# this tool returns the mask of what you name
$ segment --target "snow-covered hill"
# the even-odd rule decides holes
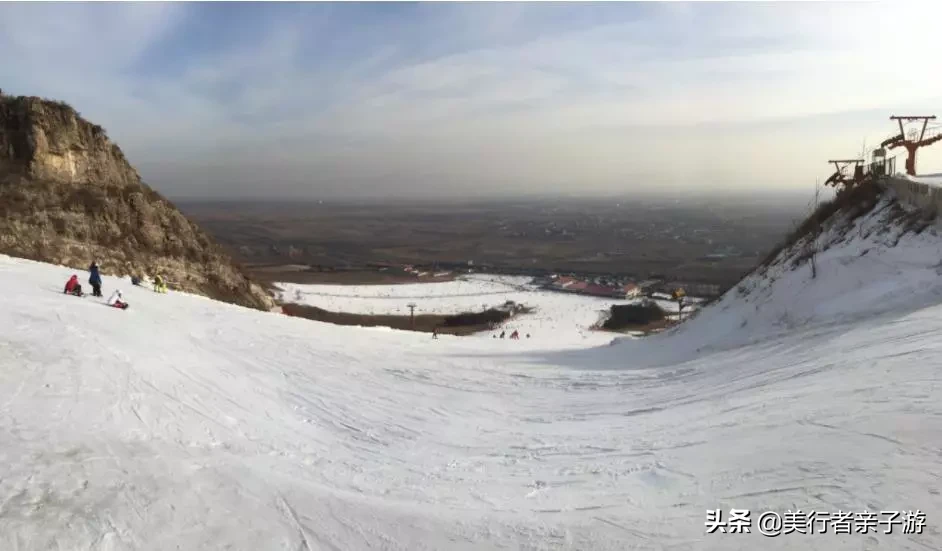
[[[886,194],[867,215],[851,219],[842,212],[827,223],[817,241],[817,277],[812,277],[810,262],[800,260],[807,244],[803,241],[784,251],[767,267],[757,270],[710,307],[702,310],[695,318],[671,331],[643,341],[623,341],[606,354],[612,367],[623,367],[623,354],[638,354],[635,365],[664,365],[688,360],[708,352],[734,348],[779,337],[794,337],[800,333],[816,334],[845,331],[857,322],[882,322],[922,308],[942,303],[942,238],[936,225],[919,232],[911,230],[921,225],[906,217],[908,211]],[[597,353],[593,360],[602,361]]]
[[[942,549],[942,297],[935,268],[941,252],[935,235],[903,236],[879,232],[882,213],[863,218],[819,259],[820,274],[811,282],[807,266],[790,271],[781,264],[746,281],[743,296],[729,295],[673,334],[587,349],[521,348],[514,343],[329,325],[231,306],[176,292],[161,296],[120,282],[131,307],[127,312],[109,309],[99,299],[62,296],[68,269],[0,256],[0,520],[0,549],[822,549]],[[928,519],[922,534],[874,533],[762,536],[754,525],[750,534],[705,534],[706,509],[759,511],[922,510]],[[105,293],[120,283],[106,278]]]

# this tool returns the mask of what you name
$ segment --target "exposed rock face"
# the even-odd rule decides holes
[[[0,253],[85,269],[96,258],[104,274],[124,276],[134,273],[161,274],[176,288],[249,307],[270,310],[274,301],[261,287],[251,282],[214,242],[164,198],[143,183],[118,146],[110,141],[102,128],[85,121],[67,104],[31,97],[0,96]]]

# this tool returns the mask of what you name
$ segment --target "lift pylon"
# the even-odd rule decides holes
[[[936,115],[926,116],[894,116],[890,116],[890,120],[896,120],[899,126],[900,133],[883,141],[880,146],[894,149],[898,147],[903,147],[907,150],[906,169],[906,173],[912,176],[916,176],[916,152],[918,148],[930,145],[938,141],[942,140],[942,132],[926,139],[926,132],[929,120],[936,120]],[[907,139],[903,125],[904,121],[907,122],[922,121],[922,126],[917,139]]]
[[[842,160],[829,160],[828,163],[835,165],[835,172],[823,184],[836,187],[842,183],[845,187],[850,187],[856,183],[858,183],[864,178],[863,169],[864,159],[846,159]],[[853,165],[854,171],[852,176],[848,177],[845,170]]]

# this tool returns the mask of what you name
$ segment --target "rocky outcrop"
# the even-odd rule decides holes
[[[0,103],[0,170],[23,169],[29,178],[52,180],[62,183],[103,183],[126,186],[140,184],[141,180],[136,170],[128,163],[120,149],[108,139],[103,128],[85,121],[67,104],[30,97],[11,98],[4,96],[5,100]]]
[[[85,269],[96,259],[104,274],[123,276],[136,273],[161,274],[176,288],[244,306],[267,310],[273,307],[273,300],[261,287],[250,281],[226,253],[167,200],[142,182],[117,145],[111,142],[102,128],[85,120],[67,104],[34,97],[0,96],[0,253]]]

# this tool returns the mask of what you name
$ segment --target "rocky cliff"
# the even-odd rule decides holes
[[[259,286],[253,283],[211,239],[164,198],[143,183],[118,146],[110,141],[102,127],[88,122],[67,104],[34,97],[0,96],[0,253],[85,269],[96,258],[105,274],[122,276],[134,273],[162,274],[174,288],[253,308],[268,309],[274,306],[271,297]]]

